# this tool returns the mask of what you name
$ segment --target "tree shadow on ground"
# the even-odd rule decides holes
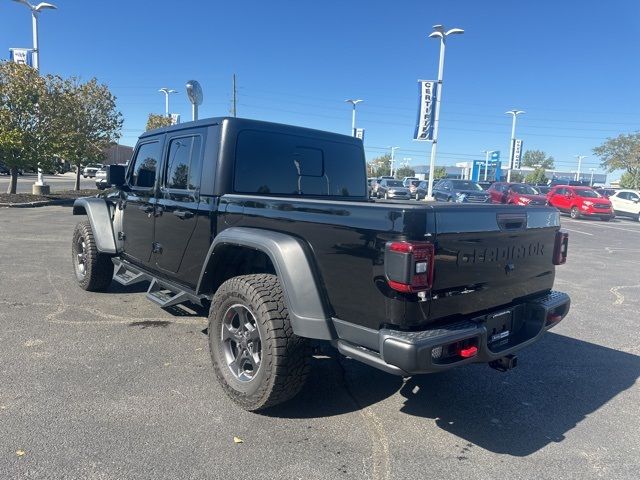
[[[292,401],[269,410],[267,415],[291,418],[325,417],[348,413],[377,403],[399,392],[404,399],[400,410],[410,416],[433,420],[438,427],[468,442],[493,452],[525,457],[552,443],[562,441],[567,433],[584,419],[633,385],[640,374],[640,360],[639,356],[556,334],[549,333],[540,342],[522,352],[519,367],[513,371],[500,373],[484,365],[474,365],[438,374],[417,376],[404,381],[350,360],[334,356],[315,359],[313,373],[304,391]],[[396,403],[389,403],[385,408],[395,408]]]

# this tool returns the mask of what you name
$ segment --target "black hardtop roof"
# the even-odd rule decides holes
[[[258,128],[281,133],[304,135],[309,135],[325,139],[331,139],[361,145],[362,141],[354,137],[337,133],[303,127],[243,118],[231,117],[213,117],[150,130],[140,135],[140,139],[177,131],[200,127],[205,127],[224,124],[226,127],[236,131],[246,129]]]

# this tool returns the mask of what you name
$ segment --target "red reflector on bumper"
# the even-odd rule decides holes
[[[468,358],[472,357],[476,355],[479,349],[475,346],[471,346],[469,347],[460,349],[459,351],[459,355],[463,358]]]

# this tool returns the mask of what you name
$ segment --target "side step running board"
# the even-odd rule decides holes
[[[202,306],[202,301],[208,298],[203,295],[198,295],[171,282],[154,277],[127,262],[114,257],[112,260],[115,266],[114,274],[113,278],[119,283],[126,286],[135,284],[144,281],[149,281],[150,283],[147,293],[147,298],[163,308],[174,306],[189,301],[197,305]]]

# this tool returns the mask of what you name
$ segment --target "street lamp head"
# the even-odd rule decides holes
[[[451,29],[444,34],[447,36],[457,34],[463,34],[464,32],[464,30],[459,28],[454,28],[452,29]]]
[[[41,2],[41,3],[34,7],[33,8],[34,11],[39,12],[45,9],[56,9],[58,8],[54,5],[46,2]]]
[[[349,99],[345,100],[346,103],[350,103],[354,106],[363,101],[362,99]]]
[[[168,87],[164,87],[157,90],[160,92],[162,92],[166,94],[175,93],[177,93],[177,91],[173,89],[169,89]]]
[[[516,116],[520,114],[522,114],[526,113],[525,111],[517,110],[513,110],[505,112],[505,114],[510,114]]]
[[[30,4],[27,0],[12,0],[18,3],[24,4],[25,5],[32,10],[35,8],[34,6]]]
[[[445,32],[445,26],[438,24],[433,26],[433,32],[428,36],[431,38],[439,38],[443,39],[450,35],[459,34],[463,34],[465,30],[458,28],[453,28]]]

